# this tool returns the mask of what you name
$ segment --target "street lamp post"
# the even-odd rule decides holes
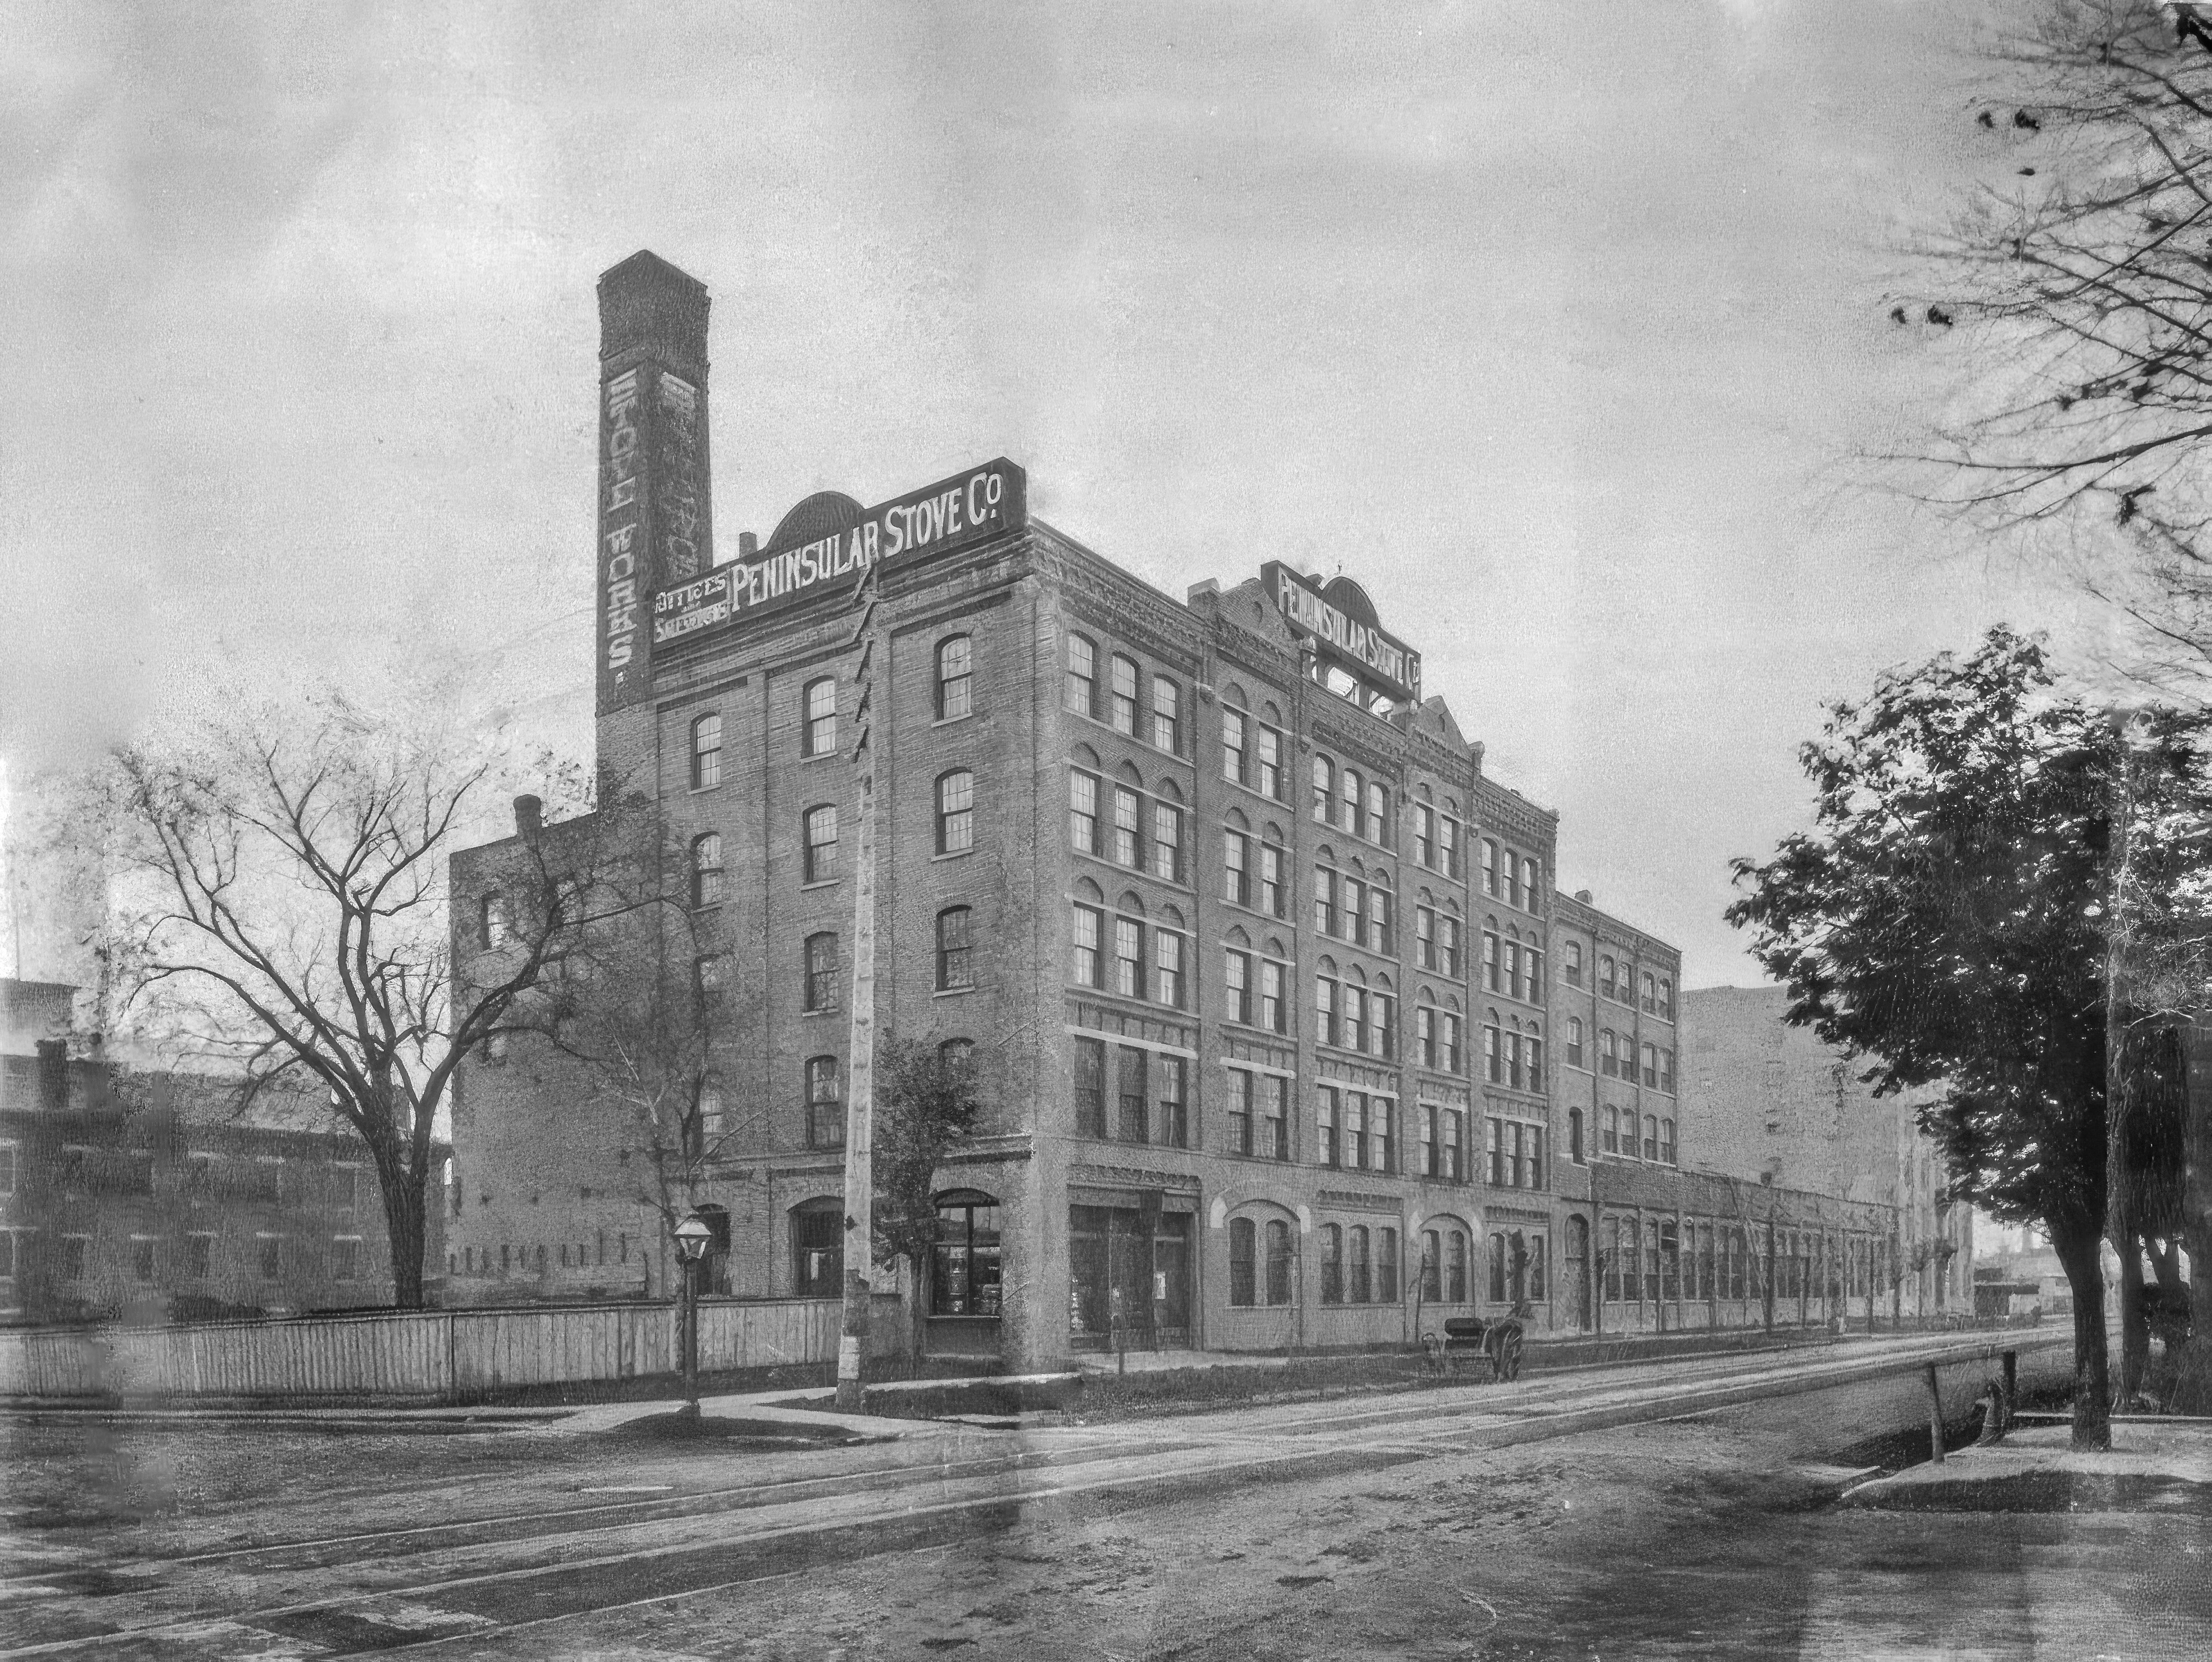
[[[679,1413],[685,1418],[696,1417],[700,1413],[697,1383],[697,1268],[714,1233],[708,1221],[694,1211],[676,1225],[672,1233],[680,1254],[684,1270],[682,1314],[682,1367],[685,1402]]]

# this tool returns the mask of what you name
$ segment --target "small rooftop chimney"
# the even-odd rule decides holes
[[[514,800],[514,813],[517,832],[524,837],[535,837],[542,829],[542,800],[535,794],[518,794]]]
[[[1592,891],[1585,888],[1574,892],[1574,898],[1579,904],[1590,904],[1593,901]]]
[[[758,551],[758,535],[751,532],[740,532],[738,536],[739,558],[750,558]]]

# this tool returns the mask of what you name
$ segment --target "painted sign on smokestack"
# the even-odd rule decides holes
[[[597,710],[602,715],[641,700],[650,694],[653,598],[659,588],[705,573],[713,564],[710,514],[706,338],[709,301],[704,285],[650,253],[641,251],[605,272],[599,281],[602,370],[599,420]]]

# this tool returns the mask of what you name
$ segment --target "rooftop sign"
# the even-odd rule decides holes
[[[1379,627],[1371,602],[1357,583],[1341,575],[1325,587],[1277,561],[1262,566],[1261,581],[1291,630],[1313,640],[1323,660],[1334,662],[1399,699],[1417,704],[1420,699],[1421,654]]]
[[[1026,526],[1025,477],[1021,468],[1002,458],[871,508],[849,527],[823,533],[801,545],[770,548],[755,556],[719,566],[696,579],[659,591],[653,603],[653,642],[658,644],[741,623],[825,593],[842,582],[853,587],[868,567],[948,552]]]

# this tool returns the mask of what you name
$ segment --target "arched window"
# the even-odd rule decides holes
[[[1180,754],[1182,727],[1179,684],[1165,677],[1155,676],[1152,682],[1152,740],[1157,748],[1172,754]]]
[[[1656,988],[1656,984],[1654,976],[1647,972],[1642,976],[1642,1007],[1646,1014],[1656,1014],[1657,1008]]]
[[[1334,775],[1332,764],[1327,757],[1316,754],[1311,763],[1312,796],[1311,817],[1316,823],[1334,824]]]
[[[1565,1060],[1569,1065],[1578,1068],[1585,1066],[1583,1046],[1583,1026],[1579,1018],[1571,1017],[1568,1019]]]
[[[1660,1223],[1655,1219],[1646,1222],[1644,1233],[1645,1246],[1645,1271],[1644,1294],[1645,1301],[1656,1304],[1661,1300],[1662,1269],[1662,1234]]]
[[[1073,633],[1067,638],[1067,662],[1065,704],[1069,710],[1096,720],[1098,715],[1097,648],[1090,637]]]
[[[701,1087],[697,1117],[704,1153],[711,1156],[718,1150],[730,1129],[726,1121],[723,1098],[719,1078],[709,1075]]]
[[[1281,1220],[1272,1220],[1267,1223],[1266,1233],[1267,1252],[1265,1300],[1268,1306],[1287,1306],[1291,1300],[1291,1238],[1288,1223]]]
[[[941,855],[966,852],[973,847],[974,818],[974,790],[972,772],[959,769],[941,776],[937,782],[937,852]]]
[[[1671,1021],[1674,1016],[1673,984],[1670,978],[1662,977],[1658,983],[1658,1007],[1657,1013],[1662,1018]]]
[[[1480,857],[1482,891],[1487,895],[1495,896],[1498,893],[1498,849],[1494,839],[1483,838],[1480,844]]]
[[[1393,843],[1390,834],[1391,817],[1389,811],[1389,791],[1386,785],[1378,782],[1370,782],[1367,788],[1366,834],[1373,841],[1386,848]]]
[[[839,876],[837,809],[835,804],[823,804],[807,808],[803,818],[803,881],[809,884],[833,881]]]
[[[1139,667],[1132,659],[1115,654],[1110,660],[1110,722],[1115,730],[1133,737],[1138,733],[1138,710]]]
[[[935,1315],[996,1318],[1001,1315],[1001,1278],[1000,1209],[996,1198],[976,1190],[955,1190],[938,1196],[936,1239],[932,1255],[931,1312]]]
[[[1439,1232],[1434,1229],[1422,1231],[1419,1293],[1423,1301],[1433,1303],[1443,1301],[1442,1245]]]
[[[1341,825],[1354,836],[1367,836],[1362,816],[1364,782],[1361,774],[1349,766],[1341,770],[1340,781]]]
[[[1528,1089],[1540,1093],[1547,1090],[1542,1040],[1540,1031],[1532,1025],[1523,1036],[1522,1045],[1528,1072]]]
[[[845,1139],[845,1117],[842,1106],[838,1057],[823,1054],[806,1060],[804,1078],[807,1147],[817,1148],[842,1148]]]
[[[1614,997],[1616,993],[1616,968],[1614,959],[1608,955],[1601,955],[1598,961],[1598,991],[1603,995],[1609,998]]]
[[[1619,1138],[1619,1109],[1608,1105],[1605,1111],[1602,1150],[1607,1154],[1621,1153]]]
[[[1503,898],[1507,906],[1517,909],[1522,905],[1520,874],[1520,862],[1509,849],[1502,852],[1501,866],[1502,869]]]
[[[696,838],[692,844],[692,865],[691,898],[693,906],[703,908],[719,904],[723,897],[724,872],[721,839],[718,833],[708,832]]]
[[[842,1293],[842,1202],[833,1196],[804,1202],[791,1211],[794,1295],[805,1298],[833,1298]]]
[[[973,1073],[975,1041],[964,1037],[956,1037],[941,1042],[938,1048],[939,1056],[948,1069]]]
[[[836,750],[837,685],[834,677],[822,677],[805,685],[803,696],[804,719],[802,733],[802,754],[810,757],[830,754]]]
[[[1579,942],[1569,941],[1565,947],[1565,978],[1569,984],[1579,987],[1583,982],[1583,950]]]
[[[1399,1281],[1400,1267],[1399,1236],[1395,1228],[1382,1227],[1376,1229],[1375,1270],[1376,1301],[1385,1304],[1395,1304],[1400,1301]]]
[[[1671,1118],[1662,1118],[1661,1123],[1660,1160],[1664,1164],[1674,1164],[1676,1157],[1675,1137],[1675,1121]]]
[[[1447,1302],[1456,1304],[1468,1302],[1468,1237],[1462,1231],[1455,1228],[1449,1232]]]
[[[939,991],[972,987],[970,928],[971,910],[966,906],[945,909],[937,916],[936,957],[936,986]]]
[[[1230,1258],[1230,1282],[1229,1301],[1232,1307],[1253,1307],[1257,1302],[1256,1228],[1253,1219],[1240,1217],[1229,1221]]]
[[[1600,1032],[1598,1047],[1601,1073],[1607,1076],[1615,1076],[1619,1074],[1618,1045],[1616,1036],[1612,1030],[1605,1029]]]
[[[722,735],[722,721],[719,714],[712,713],[698,716],[691,724],[690,779],[692,789],[708,789],[720,783]]]
[[[1533,859],[1525,859],[1522,862],[1522,885],[1526,909],[1533,913],[1540,910],[1540,869],[1537,861]]]
[[[1372,1288],[1370,1229],[1364,1225],[1349,1227],[1349,1253],[1347,1302],[1364,1305],[1371,1301]]]
[[[946,721],[963,717],[971,713],[972,667],[972,639],[967,635],[957,635],[943,639],[937,647],[936,718]]]
[[[833,1011],[837,1008],[838,941],[835,933],[823,932],[807,937],[804,949],[804,1008],[810,1013]]]
[[[1325,1224],[1320,1227],[1321,1274],[1320,1302],[1325,1305],[1341,1305],[1344,1301],[1344,1272],[1342,1229],[1336,1224]]]

